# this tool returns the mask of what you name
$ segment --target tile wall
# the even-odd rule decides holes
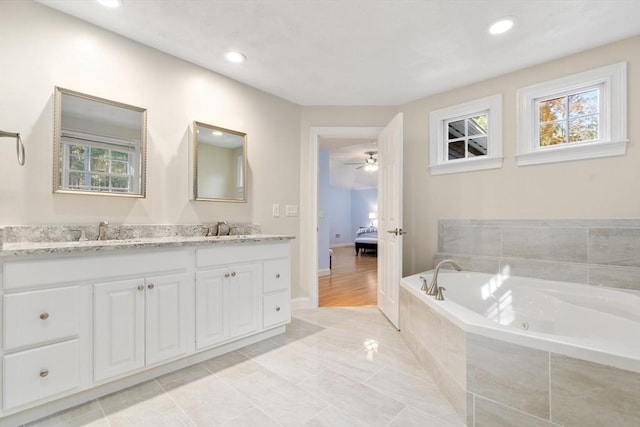
[[[464,270],[491,273],[504,272],[507,268],[510,275],[580,283],[640,291],[640,220],[622,220],[439,220],[438,251],[435,257],[435,262],[445,258],[452,258],[459,262]]]

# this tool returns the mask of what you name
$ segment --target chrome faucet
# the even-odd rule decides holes
[[[422,283],[421,290],[426,292],[428,289],[427,281],[426,280],[423,276],[419,276],[419,279],[421,282]]]
[[[99,224],[99,229],[98,236],[97,240],[107,240],[107,236],[108,222],[102,220]]]
[[[430,295],[437,296],[439,288],[438,289],[437,279],[440,268],[445,264],[449,264],[453,266],[457,271],[461,271],[462,269],[454,260],[446,259],[441,261],[436,265],[431,283],[425,294]]]

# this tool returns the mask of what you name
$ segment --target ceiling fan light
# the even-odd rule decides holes
[[[365,171],[370,172],[374,172],[378,170],[378,165],[374,163],[372,164],[367,164],[364,168]]]

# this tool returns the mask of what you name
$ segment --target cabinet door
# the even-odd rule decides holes
[[[188,353],[188,347],[186,337],[188,302],[187,278],[185,274],[151,277],[146,279],[146,326],[145,330],[146,334],[146,364],[150,365]]]
[[[229,336],[228,325],[225,319],[225,284],[228,280],[225,275],[230,276],[228,268],[219,268],[196,273],[196,348],[200,349],[227,340]]]
[[[144,282],[141,278],[108,283],[94,284],[94,379],[98,381],[144,367]]]
[[[228,290],[229,300],[226,309],[228,313],[229,323],[229,334],[231,338],[255,332],[261,328],[262,311],[261,290],[261,283],[262,277],[261,264],[250,264],[234,265],[229,267],[231,276],[229,282]]]

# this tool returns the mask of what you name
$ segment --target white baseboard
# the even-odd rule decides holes
[[[327,276],[331,274],[331,269],[325,268],[327,269],[322,269],[318,270],[318,277]]]
[[[313,306],[312,305],[310,299],[307,297],[299,297],[291,300],[291,308],[292,310],[301,309],[307,309],[318,308]]]
[[[343,247],[353,247],[354,245],[354,243],[335,243],[337,244],[332,244],[331,243],[330,248]]]

